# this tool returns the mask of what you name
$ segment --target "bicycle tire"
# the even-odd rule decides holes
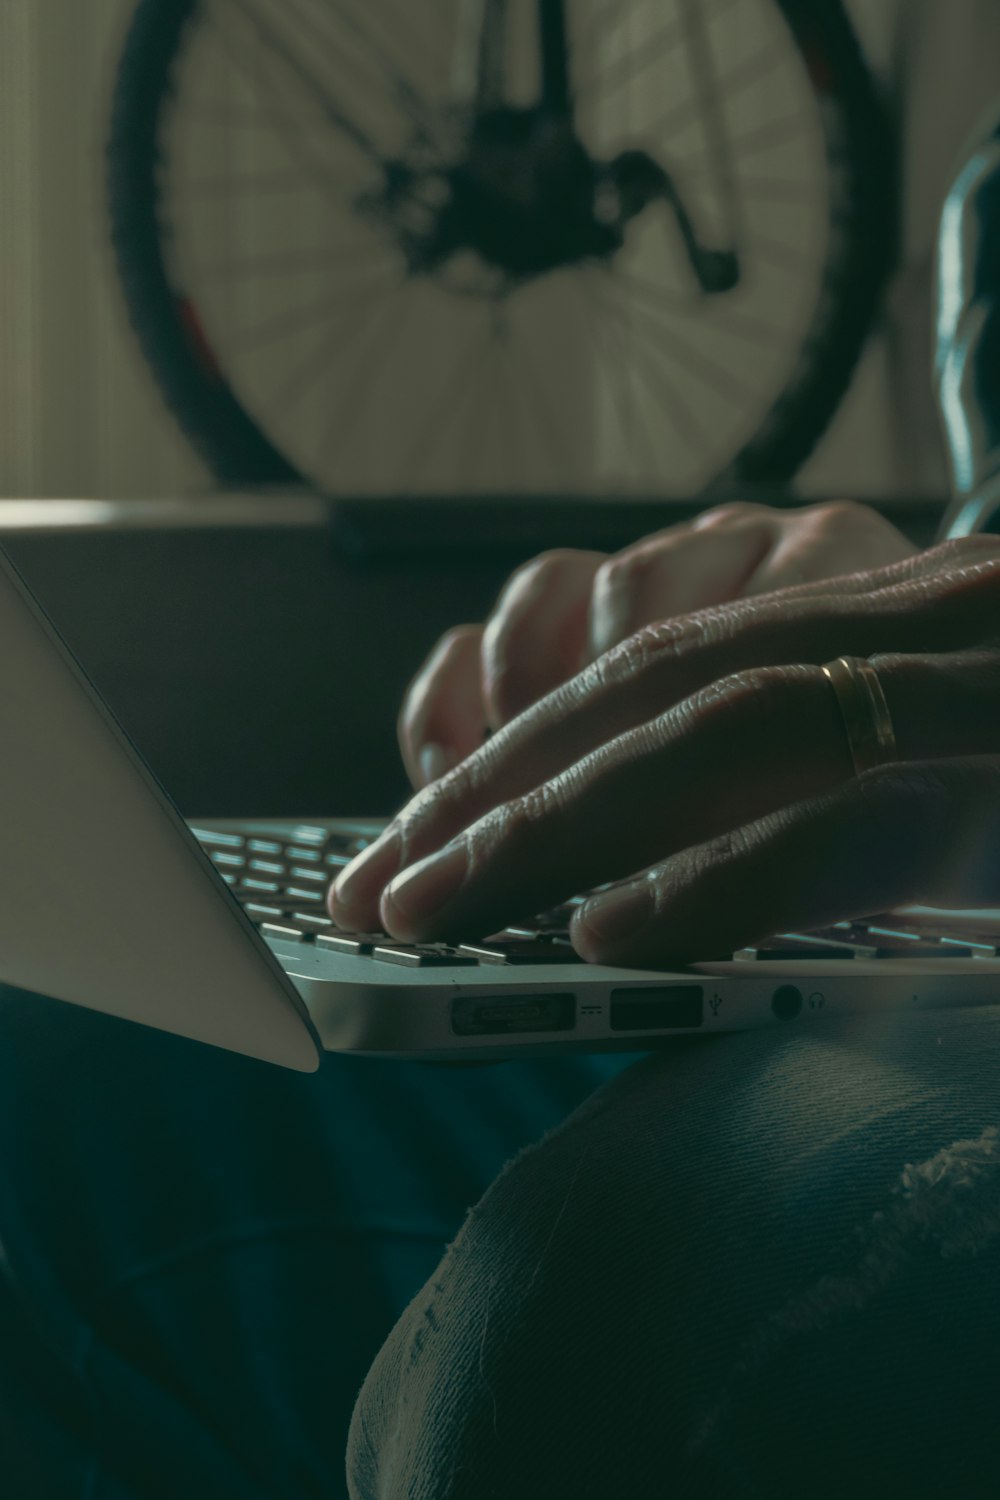
[[[314,485],[247,410],[205,336],[196,306],[172,285],[164,252],[174,229],[162,216],[158,181],[163,162],[163,125],[173,97],[175,68],[205,0],[138,0],[126,34],[114,83],[106,157],[108,209],[115,262],[131,326],[166,403],[189,441],[222,485]],[[829,134],[840,138],[839,195],[829,208],[837,230],[837,255],[827,263],[823,291],[789,378],[751,438],[703,486],[705,491],[743,481],[782,483],[791,479],[825,432],[847,388],[875,318],[896,251],[895,144],[889,118],[840,0],[774,0],[834,121]]]

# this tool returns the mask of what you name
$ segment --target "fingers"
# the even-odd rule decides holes
[[[714,507],[694,521],[669,528],[609,558],[602,553],[559,549],[544,554],[514,572],[482,632],[467,626],[446,635],[411,686],[400,719],[400,742],[410,779],[417,788],[435,780],[482,742],[483,725],[497,729],[579,671],[583,665],[648,624],[729,600],[853,571],[862,557],[870,568],[895,561],[916,551],[890,524],[867,507],[841,501],[784,511],[745,502]],[[478,675],[473,644],[478,637],[480,656]]]
[[[484,696],[490,728],[498,728],[579,671],[587,659],[587,615],[594,575],[606,557],[603,553],[567,549],[543,554],[515,573],[505,587],[484,631],[482,654]]]
[[[788,510],[741,502],[714,507],[691,522],[665,529],[608,559],[595,574],[589,632],[592,659],[647,624],[741,597],[879,568],[916,554],[917,548],[871,507],[839,500]]]
[[[380,915],[385,929],[404,940],[420,940],[465,931],[490,931],[554,905],[581,890],[625,877],[669,854],[830,789],[852,775],[850,751],[835,695],[820,668],[798,666],[745,672],[711,685],[657,718],[607,744],[547,784],[486,814],[441,854],[408,870],[383,894]],[[904,758],[983,751],[996,745],[995,707],[1000,693],[1000,651],[956,658],[875,658]],[[454,875],[461,883],[445,888]]]
[[[486,719],[481,680],[481,626],[460,626],[443,636],[405,694],[397,728],[401,752],[410,782],[418,789],[436,780],[483,743]]]
[[[790,514],[785,525],[778,529],[772,546],[741,591],[748,596],[796,585],[852,575],[860,569],[869,571],[891,565],[917,554],[918,549],[890,523],[870,507],[847,501],[835,501],[806,507]]]
[[[780,513],[759,505],[743,504],[717,508],[695,523],[670,527],[607,559],[594,575],[588,631],[590,660],[599,656],[647,624],[730,600],[744,593],[745,586],[772,549],[777,533]]]
[[[593,576],[606,554],[566,550],[541,555],[511,576],[485,626],[460,626],[444,635],[407,690],[398,722],[398,737],[404,764],[412,784],[419,789],[436,780],[483,743],[486,728],[496,729],[578,671],[586,659],[586,619]]]
[[[881,767],[837,788],[680,853],[630,883],[591,901],[573,918],[572,935],[576,948],[587,960],[635,965],[677,965],[716,953],[727,953],[779,931],[809,929],[909,903],[989,905],[1000,901],[1000,757],[992,756]]]
[[[842,654],[869,656],[875,651],[900,652],[915,648],[962,649],[997,632],[1000,541],[980,537],[972,550],[949,544],[935,550],[939,570],[923,576],[929,565],[913,558],[870,576],[880,586],[872,592],[845,589],[832,596],[807,587],[721,607],[641,632],[521,715],[442,781],[411,802],[384,836],[338,880],[331,899],[331,913],[345,925],[370,926],[377,919],[380,890],[396,871],[431,853],[485,814],[548,783],[603,746],[734,672],[795,661],[818,665]],[[645,816],[640,803],[633,805],[632,822]]]

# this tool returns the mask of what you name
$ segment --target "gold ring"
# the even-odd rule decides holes
[[[891,717],[879,677],[868,661],[861,658],[844,656],[822,666],[822,670],[834,689],[843,720],[856,775],[874,767],[898,760],[899,756]]]

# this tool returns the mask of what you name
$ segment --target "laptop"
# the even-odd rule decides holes
[[[433,1061],[496,1060],[580,1051],[643,1051],[688,1034],[825,1024],[838,1015],[886,1016],[894,1025],[911,1008],[1000,1003],[1000,909],[953,912],[914,907],[817,933],[781,933],[751,949],[670,972],[587,965],[576,957],[565,934],[576,897],[522,925],[448,944],[403,945],[380,933],[347,934],[333,927],[325,912],[329,880],[380,831],[374,819],[183,819],[4,554],[0,555],[0,982],[301,1071],[315,1070],[324,1050]]]

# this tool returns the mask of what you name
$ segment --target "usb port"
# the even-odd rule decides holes
[[[703,1023],[703,990],[701,986],[678,985],[639,987],[612,990],[610,1012],[610,1028],[616,1031],[641,1030],[668,1030],[700,1027]]]

